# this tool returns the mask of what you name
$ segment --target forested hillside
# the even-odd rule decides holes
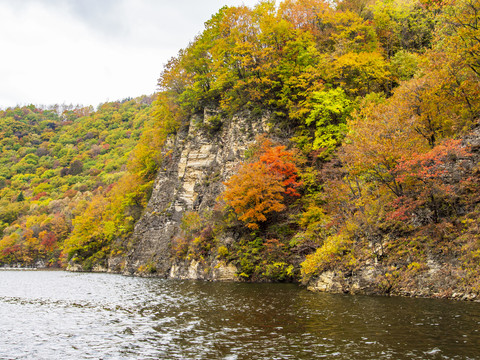
[[[200,259],[213,252],[240,267],[239,276],[249,279],[295,279],[298,265],[306,255],[300,274],[305,281],[329,269],[350,275],[367,264],[383,263],[384,271],[377,276],[378,292],[390,292],[412,281],[417,275],[430,270],[428,263],[443,263],[445,272],[455,273],[462,286],[478,288],[478,155],[461,140],[478,124],[479,100],[479,2],[475,1],[343,1],[333,4],[315,0],[286,1],[276,5],[271,2],[261,2],[254,8],[224,8],[207,22],[205,30],[167,66],[159,81],[162,89],[173,96],[184,111],[194,113],[207,108],[221,109],[216,122],[208,122],[212,132],[221,127],[221,119],[243,109],[271,113],[269,140],[261,138],[235,176],[225,184],[223,217],[212,225],[211,214],[188,213],[185,218],[185,237],[177,241],[176,256]],[[239,241],[226,247],[216,245],[216,235],[232,225],[244,229]]]
[[[216,114],[197,126],[213,135],[221,131],[223,123],[241,111],[260,118],[268,116],[268,129],[244,155],[245,161],[225,185],[213,209],[185,213],[182,222],[182,236],[172,239],[171,258],[207,262],[214,258],[236,265],[241,280],[309,281],[332,269],[345,280],[367,266],[377,266],[374,280],[377,293],[406,293],[411,288],[425,286],[437,294],[461,288],[465,292],[480,292],[479,177],[480,4],[478,0],[347,0],[330,3],[318,0],[286,0],[279,3],[261,0],[256,7],[225,7],[206,22],[204,31],[166,65],[159,80],[160,91],[153,107],[146,98],[104,105],[95,112],[90,109],[74,109],[62,113],[30,107],[5,110],[1,115],[1,215],[3,238],[0,242],[1,261],[30,263],[39,258],[56,263],[61,250],[63,262],[80,263],[86,270],[112,256],[121,256],[132,244],[128,239],[149,198],[153,180],[166,154],[160,150],[168,137],[190,122],[191,118],[208,110]],[[420,284],[421,276],[435,272],[435,277],[449,276],[449,284]],[[237,235],[233,243],[221,243],[222,234],[233,231]],[[155,273],[155,264],[147,264],[138,271]]]
[[[70,244],[66,239],[75,239],[76,234],[87,229],[81,219],[89,215],[88,209],[94,207],[103,213],[97,221],[116,221],[115,226],[123,226],[122,231],[128,232],[131,224],[139,215],[134,206],[141,206],[148,194],[148,185],[156,170],[155,157],[150,154],[151,149],[144,149],[156,143],[156,134],[152,132],[154,127],[152,97],[144,97],[103,104],[95,111],[90,107],[61,107],[39,108],[32,106],[12,108],[0,112],[1,141],[0,146],[0,228],[2,237],[0,241],[0,262],[8,264],[59,266],[66,261]],[[122,185],[123,206],[107,214],[98,205],[99,199],[108,198],[112,205],[115,201],[114,193]],[[101,231],[91,219],[89,226],[97,232]],[[101,247],[92,249],[92,254],[100,251]],[[132,181],[127,180],[133,176],[139,177]],[[124,213],[128,207],[131,214]]]

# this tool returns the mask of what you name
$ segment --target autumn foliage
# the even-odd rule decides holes
[[[472,156],[462,144],[460,140],[454,140],[450,139],[438,145],[426,153],[415,153],[407,158],[401,158],[392,172],[402,191],[394,202],[394,211],[389,216],[393,219],[408,220],[407,213],[411,216],[413,212],[421,206],[431,207],[433,213],[433,221],[438,222],[441,216],[448,215],[448,207],[452,211],[458,198],[455,192],[455,187],[466,180],[461,177],[461,170],[455,168],[456,165]]]
[[[298,181],[298,171],[294,152],[281,145],[274,145],[270,140],[261,139],[254,161],[248,162],[241,166],[237,173],[230,178],[225,184],[226,188],[223,197],[228,205],[232,207],[240,220],[244,222],[250,229],[258,229],[260,223],[266,222],[268,214],[282,212],[286,207],[287,197],[296,197],[300,196],[297,190],[300,185]]]
[[[215,141],[223,126],[240,113],[246,116],[240,132],[261,121],[268,133],[245,152],[245,160],[228,179],[215,209],[191,209],[183,215],[184,220],[172,245],[172,257],[205,261],[210,257],[237,265],[240,279],[296,280],[302,266],[304,281],[332,268],[350,277],[363,263],[390,269],[380,276],[381,291],[392,291],[412,273],[426,271],[429,261],[449,261],[457,267],[452,273],[465,274],[462,284],[476,287],[480,276],[478,230],[480,176],[478,148],[478,120],[480,116],[480,0],[395,0],[361,1],[285,0],[280,2],[260,1],[253,8],[224,6],[205,23],[205,29],[165,65],[159,80],[160,93],[153,96],[102,104],[99,108],[25,106],[0,111],[0,263],[34,264],[37,259],[58,265],[58,259],[81,264],[86,270],[112,256],[122,256],[134,245],[129,238],[138,219],[142,216],[165,155],[161,150],[169,136],[188,127]],[[221,171],[194,186],[207,187],[224,175]],[[210,112],[216,112],[208,121],[200,121]]]

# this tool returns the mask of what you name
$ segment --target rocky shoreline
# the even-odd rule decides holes
[[[345,274],[339,271],[329,270],[313,278],[306,284],[296,283],[300,286],[304,287],[309,291],[341,294],[375,296],[384,296],[443,299],[480,302],[480,297],[474,293],[459,290],[455,291],[447,288],[449,284],[445,279],[441,280],[435,276],[441,277],[440,269],[432,270],[414,279],[415,283],[406,284],[394,290],[382,288],[379,284],[380,279],[385,275],[385,267],[370,265],[354,273]],[[242,281],[237,274],[238,269],[233,264],[215,260],[211,265],[193,260],[194,261],[174,261],[166,274],[152,273],[131,273],[124,271],[114,271],[106,267],[96,265],[91,271],[84,271],[79,265],[69,266],[65,271],[78,272],[94,272],[118,274],[128,276],[151,277],[164,278],[174,280],[189,280],[227,282],[238,282]]]

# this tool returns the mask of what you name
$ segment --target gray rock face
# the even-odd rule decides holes
[[[193,279],[215,281],[237,281],[238,278],[236,277],[237,269],[233,264],[226,264],[225,262],[215,261],[211,264],[204,264],[195,260],[191,261],[175,262],[172,265],[169,272],[168,277],[174,279]]]
[[[188,270],[185,275],[177,268],[172,269],[170,246],[172,238],[179,233],[179,227],[182,216],[186,211],[209,209],[215,205],[217,196],[223,191],[223,184],[232,174],[243,158],[246,149],[254,142],[257,135],[264,133],[267,129],[267,117],[253,118],[247,113],[237,115],[230,119],[224,119],[221,128],[213,134],[209,127],[209,119],[217,114],[213,111],[205,111],[203,117],[192,117],[187,127],[181,131],[167,143],[164,150],[165,156],[163,166],[156,179],[152,195],[144,214],[135,227],[130,249],[123,264],[123,273],[136,274],[140,267],[148,264],[156,269],[156,275],[183,278],[201,278],[198,271]],[[116,259],[109,259],[110,268],[120,267],[120,261]]]
[[[329,270],[325,271],[308,282],[307,288],[312,291],[335,293],[362,294],[367,295],[389,295],[411,297],[422,297],[445,298],[468,300],[477,300],[477,294],[462,290],[462,286],[458,283],[463,274],[460,268],[451,264],[442,263],[432,260],[428,260],[426,269],[410,279],[404,279],[391,290],[385,288],[388,284],[385,283],[385,275],[391,268],[380,264],[364,266],[354,273],[345,274],[340,271]],[[452,289],[457,289],[457,292],[452,292]]]
[[[375,266],[366,266],[359,272],[353,275],[346,276],[340,272],[336,272],[332,270],[326,271],[322,273],[317,277],[308,283],[307,288],[312,291],[336,293],[367,294],[381,293],[376,284],[377,277],[380,272],[380,268]]]

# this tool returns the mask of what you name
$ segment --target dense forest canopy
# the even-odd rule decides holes
[[[108,221],[121,223],[122,228],[117,224],[117,236],[131,227],[134,220],[138,218],[148,193],[148,184],[153,180],[158,160],[152,149],[144,149],[160,140],[154,127],[155,120],[153,102],[154,97],[144,97],[103,104],[95,111],[91,108],[45,109],[29,106],[8,109],[0,112],[0,128],[2,132],[0,147],[0,198],[0,228],[2,236],[0,243],[0,261],[4,263],[18,263],[30,265],[41,260],[47,265],[57,266],[68,257],[69,247],[79,232],[87,230],[82,226],[89,215],[89,209],[102,212],[102,216],[94,220],[103,222],[100,230],[93,221],[88,226],[98,232],[109,226]],[[117,205],[115,195],[123,185],[121,214],[108,214],[94,204],[101,199],[112,202],[108,208]],[[98,252],[103,246],[95,248],[91,242],[91,255]],[[131,176],[137,176],[134,181],[130,181]]]
[[[0,113],[2,137],[0,145],[0,230],[0,262],[28,264],[40,259],[53,263],[79,262],[87,269],[113,255],[121,256],[130,245],[128,237],[146,205],[162,158],[161,148],[166,139],[189,121],[189,117],[213,108],[218,114],[202,126],[213,135],[221,129],[223,120],[240,111],[269,115],[269,132],[259,138],[232,179],[228,182],[216,208],[210,212],[193,212],[183,215],[183,236],[173,241],[172,257],[203,260],[213,255],[236,264],[243,279],[305,280],[331,268],[349,272],[373,259],[393,266],[378,282],[387,290],[426,268],[428,258],[455,257],[464,277],[464,286],[479,290],[478,176],[478,156],[461,141],[478,125],[480,106],[480,3],[476,0],[348,0],[332,2],[317,0],[285,0],[281,2],[261,1],[254,7],[224,7],[205,23],[205,30],[166,64],[159,80],[160,91],[154,103],[150,97],[103,105],[96,111],[82,108],[59,112],[31,107],[9,109]],[[229,247],[217,242],[220,233],[233,228],[243,236]]]
[[[426,268],[427,258],[452,253],[462,258],[462,265],[470,275],[476,272],[478,236],[471,225],[478,216],[478,178],[471,155],[460,140],[479,122],[478,1],[341,1],[334,3],[312,0],[286,1],[279,3],[265,0],[252,9],[245,7],[223,8],[206,23],[205,31],[167,65],[160,79],[162,90],[171,95],[185,113],[195,113],[207,108],[220,108],[225,117],[242,109],[271,113],[271,137],[282,138],[289,156],[265,148],[264,140],[260,140],[256,152],[226,185],[223,199],[239,224],[256,231],[248,233],[230,249],[221,248],[221,254],[241,267],[243,277],[281,279],[298,276],[292,270],[307,255],[302,265],[302,277],[306,280],[322,271],[333,268],[352,272],[371,258],[394,264],[395,276]],[[181,255],[195,257],[200,243],[209,249],[215,245],[214,238],[204,240],[199,229],[187,232]],[[300,196],[293,199],[285,184],[286,176],[298,185],[293,191]],[[286,167],[272,170],[270,163],[287,162],[294,172],[286,174]],[[391,284],[392,274],[387,273],[383,279],[386,290]],[[225,224],[216,224],[219,233]],[[473,275],[464,281],[475,281]]]

